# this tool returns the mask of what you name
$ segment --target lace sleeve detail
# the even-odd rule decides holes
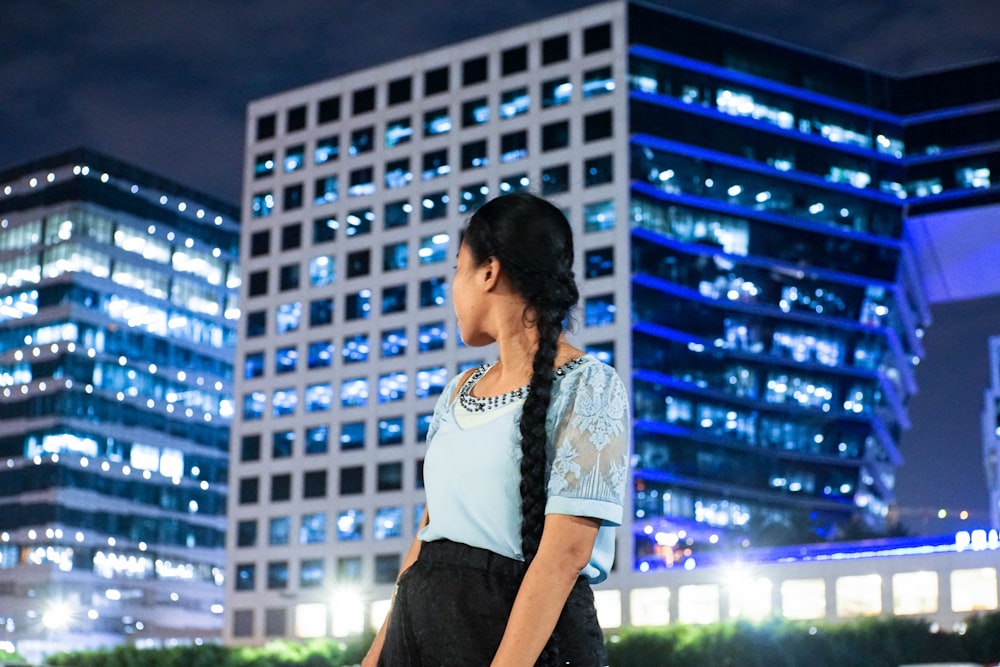
[[[622,516],[627,478],[630,434],[630,410],[625,386],[612,368],[598,362],[585,364],[574,378],[566,378],[557,408],[563,408],[552,417],[553,448],[548,486],[549,501],[547,511],[599,518],[619,525]]]
[[[462,376],[454,376],[448,383],[442,392],[438,397],[433,413],[426,437],[426,443],[429,444],[437,431],[440,425],[441,420],[448,411],[459,381]]]

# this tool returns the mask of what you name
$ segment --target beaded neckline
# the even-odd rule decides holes
[[[499,408],[515,402],[526,397],[528,393],[528,387],[524,386],[500,395],[484,397],[478,397],[471,395],[471,390],[480,379],[494,366],[496,362],[479,366],[462,386],[458,393],[458,399],[463,407],[470,412],[480,413]],[[571,360],[554,370],[555,377],[560,377],[584,363],[585,355]]]

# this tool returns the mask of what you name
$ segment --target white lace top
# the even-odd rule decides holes
[[[428,433],[428,449],[423,467],[429,523],[418,535],[424,541],[447,539],[490,550],[523,561],[520,544],[520,438],[517,427],[524,401],[522,389],[498,399],[481,399],[471,396],[471,388],[490,368],[472,374],[453,401],[459,378],[453,378],[439,398]],[[587,354],[557,370],[547,420],[547,430],[551,435],[548,456],[546,513],[584,516],[602,520],[589,565],[581,572],[595,584],[606,577],[614,557],[614,528],[622,522],[629,456],[630,412],[625,387],[613,369]]]

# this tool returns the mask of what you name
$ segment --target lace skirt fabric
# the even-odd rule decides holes
[[[488,551],[448,541],[435,541],[422,544],[418,561],[400,578],[385,643],[379,664],[384,667],[488,667],[499,645],[523,575],[524,564]],[[584,667],[598,667],[606,664],[603,633],[598,625],[592,589],[582,576],[572,590],[553,634],[554,660],[550,664]]]

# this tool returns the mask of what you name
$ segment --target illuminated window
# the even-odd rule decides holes
[[[610,66],[584,71],[583,80],[582,91],[584,99],[602,95],[610,93],[614,91],[615,85]]]
[[[382,331],[381,351],[382,358],[389,358],[405,354],[407,346],[407,337],[405,328],[398,328],[389,330]]]
[[[418,370],[416,376],[416,386],[415,393],[418,398],[426,398],[439,395],[443,390],[448,380],[448,375],[445,367],[433,367]]]
[[[300,324],[302,312],[302,306],[300,301],[283,304],[278,305],[276,316],[276,330],[278,334],[282,334],[298,330]]]
[[[408,378],[406,374],[402,372],[395,372],[387,374],[381,375],[378,381],[378,399],[379,403],[384,403],[398,401],[404,399],[408,388]]]
[[[363,536],[364,514],[362,510],[348,510],[340,513],[337,520],[337,539],[343,541],[361,540]]]
[[[365,422],[361,421],[355,422],[346,422],[341,424],[340,445],[340,450],[351,450],[364,448],[365,442]]]
[[[371,226],[374,219],[374,212],[369,208],[359,209],[349,212],[346,218],[347,228],[346,226],[345,234],[350,237],[368,234],[371,232]]]
[[[275,389],[273,396],[272,403],[274,417],[279,417],[293,415],[296,409],[298,400],[296,392],[294,388]]]
[[[475,125],[487,123],[490,117],[490,110],[487,97],[482,97],[462,103],[462,123],[463,127],[467,127]]]
[[[719,586],[712,584],[704,585],[690,585],[680,586],[678,590],[678,622],[685,624],[710,624],[719,622],[720,618],[719,608],[720,602]]]
[[[345,364],[350,364],[368,361],[368,353],[370,348],[368,344],[368,334],[355,334],[352,336],[345,336],[343,345],[340,349],[341,356],[343,356]]]
[[[275,546],[288,545],[290,537],[290,519],[286,516],[271,518],[269,522],[269,545]]]
[[[526,129],[501,135],[500,142],[500,162],[505,163],[519,160],[527,157],[528,153],[528,137]]]
[[[336,160],[339,155],[339,136],[329,136],[317,140],[316,147],[314,151],[314,164],[319,165],[324,164],[332,160]]]
[[[300,638],[318,638],[327,636],[328,615],[327,605],[323,603],[303,603],[295,605],[295,637]]]
[[[998,606],[997,585],[997,568],[959,569],[952,571],[950,579],[952,602],[952,611],[963,613],[995,610]]]
[[[379,446],[390,446],[402,444],[403,440],[403,417],[393,417],[389,418],[380,419],[378,423],[378,442]]]
[[[446,304],[447,300],[447,282],[445,278],[439,277],[421,281],[419,285],[419,304],[421,308],[442,306]]]
[[[335,175],[328,175],[314,180],[314,205],[319,206],[337,201],[339,197],[339,178]]]
[[[255,589],[255,568],[255,564],[251,563],[238,563],[236,566],[236,576],[235,591],[251,591]]]
[[[892,576],[893,602],[893,613],[898,616],[907,615],[932,614],[938,612],[939,602],[939,586],[938,573],[931,571],[898,572]]]
[[[353,197],[370,195],[375,192],[374,172],[372,167],[364,167],[359,169],[353,170],[349,173],[348,197]]]
[[[416,442],[423,444],[426,440],[431,423],[433,419],[433,413],[423,413],[416,416]]]
[[[443,218],[447,216],[447,205],[449,202],[449,198],[446,192],[439,192],[426,195],[421,202],[421,218],[422,222],[426,222]]]
[[[413,174],[410,168],[410,163],[409,158],[403,158],[386,163],[385,180],[385,184],[388,189],[396,189],[404,187],[410,183],[413,179]]]
[[[429,323],[420,325],[418,333],[418,351],[421,353],[444,349],[447,338],[447,333],[444,322],[439,322]]]
[[[333,402],[333,391],[332,386],[328,383],[309,385],[305,393],[305,408],[306,412],[329,411]]]
[[[524,191],[530,189],[530,180],[526,173],[520,173],[501,178],[499,185],[499,189],[502,194],[508,194],[513,192]]]
[[[302,143],[286,148],[283,166],[285,172],[290,173],[302,168],[304,164],[305,147]]]
[[[266,217],[271,215],[275,204],[274,197],[272,192],[260,192],[252,194],[251,205],[251,216],[254,218]]]
[[[404,241],[399,243],[388,244],[383,246],[383,271],[385,272],[406,269],[408,262],[408,243]]]
[[[404,117],[386,123],[385,144],[387,148],[407,143],[412,139],[413,131],[412,125],[410,117]]]
[[[300,579],[299,584],[301,588],[318,588],[324,586],[325,572],[325,561],[320,557],[319,559],[303,559],[300,564]]]
[[[613,165],[612,156],[607,155],[586,160],[584,164],[584,183],[585,187],[589,187],[613,181]]]
[[[753,577],[743,572],[733,572],[726,582],[729,600],[729,617],[747,619],[757,621],[766,619],[772,615],[772,592],[773,584],[769,579],[761,577]]]
[[[407,291],[407,284],[403,284],[384,287],[382,291],[382,309],[381,311],[383,315],[405,311],[406,307]]]
[[[344,380],[341,384],[341,407],[362,407],[366,405],[369,396],[368,381],[363,378],[355,378]]]
[[[433,136],[448,133],[452,128],[452,122],[448,113],[448,109],[446,107],[427,111],[424,115],[424,132],[425,136]]]
[[[447,257],[447,251],[450,238],[447,233],[440,233],[429,236],[421,237],[418,254],[420,264],[430,264],[445,261]]]
[[[378,540],[382,540],[394,538],[402,536],[403,510],[401,506],[393,506],[391,507],[383,507],[376,510],[373,526],[374,539]]]
[[[351,140],[349,146],[349,155],[353,157],[365,153],[372,151],[374,147],[374,128],[370,126],[354,130],[351,134]]]
[[[671,592],[669,588],[664,587],[633,589],[630,595],[630,616],[632,624],[636,626],[664,626],[670,624],[670,613],[669,608]]]
[[[615,345],[613,341],[603,341],[585,345],[585,352],[593,356],[603,363],[614,367],[615,351]]]
[[[244,379],[251,379],[263,376],[264,370],[264,352],[251,353],[246,355],[244,365]]]
[[[500,98],[499,117],[502,119],[509,119],[525,113],[530,109],[530,96],[526,87],[520,87],[515,89],[502,92]]]
[[[488,165],[488,149],[486,140],[478,140],[461,145],[461,158],[460,165],[462,170],[484,167]]]
[[[371,290],[367,289],[363,289],[357,292],[347,294],[345,300],[345,320],[366,319],[369,317],[371,308],[370,302],[371,298]]]
[[[387,229],[406,226],[409,221],[409,216],[412,211],[412,206],[407,200],[399,200],[401,201],[390,202],[384,205],[384,227]]]
[[[331,340],[324,340],[310,343],[308,350],[308,366],[310,369],[330,366],[332,363],[334,348]]]
[[[783,618],[797,620],[810,620],[826,618],[826,585],[823,579],[803,579],[801,580],[787,580],[782,583],[780,589]]]
[[[584,308],[585,326],[590,327],[605,326],[615,323],[616,308],[614,294],[609,293],[586,298]]]
[[[273,433],[272,444],[272,459],[278,459],[287,458],[292,456],[294,448],[295,435],[295,431],[287,430],[285,431],[278,431]]]
[[[334,257],[325,255],[312,258],[309,263],[309,275],[310,285],[314,287],[329,285],[335,281],[335,264]]]
[[[458,209],[460,213],[472,213],[485,203],[489,194],[489,188],[484,182],[464,187],[460,192]]]
[[[329,427],[325,425],[320,425],[315,427],[307,428],[305,432],[305,454],[308,455],[327,453],[328,449]]]
[[[313,230],[312,243],[317,244],[335,241],[336,237],[336,232],[339,226],[338,222],[335,217],[315,218],[313,224]]]
[[[441,149],[424,153],[422,160],[422,179],[425,181],[432,180],[438,177],[447,175],[451,170],[448,161],[448,154],[447,149]]]
[[[610,246],[607,247],[590,250],[585,253],[584,270],[586,279],[591,279],[611,275],[614,273],[614,248]]]
[[[249,393],[244,395],[243,404],[243,419],[246,421],[261,419],[263,415],[263,412],[266,400],[266,395],[262,392],[258,391]]]
[[[584,229],[585,233],[589,233],[609,230],[614,228],[615,222],[614,200],[606,200],[584,206]]]
[[[261,178],[273,174],[275,166],[274,156],[274,152],[268,152],[256,156],[254,164],[254,178]]]
[[[843,618],[847,617],[879,615],[882,611],[881,576],[874,574],[870,575],[838,577],[835,584],[836,604],[837,615]]]

